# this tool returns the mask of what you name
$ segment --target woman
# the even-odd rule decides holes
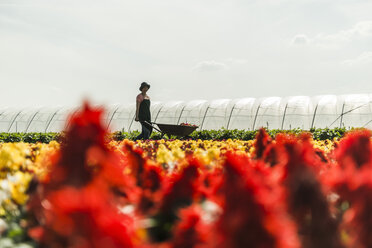
[[[140,135],[136,137],[135,141],[136,140],[141,139],[149,139],[150,136],[152,131],[152,127],[149,125],[145,123],[145,121],[149,123],[151,123],[150,102],[150,98],[147,94],[148,89],[149,90],[150,86],[147,82],[143,82],[140,87],[139,89],[141,92],[136,98],[136,110],[135,121],[139,121],[140,122],[142,127],[142,131]]]

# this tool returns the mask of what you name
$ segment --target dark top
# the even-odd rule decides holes
[[[150,100],[148,99],[143,99],[141,103],[140,104],[139,111],[138,115],[139,121],[146,121],[151,122],[150,104]]]

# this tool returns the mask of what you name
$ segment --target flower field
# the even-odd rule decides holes
[[[367,130],[354,130],[340,140],[313,141],[308,134],[298,135],[278,134],[274,140],[262,129],[253,141],[231,140],[218,141],[206,140],[181,140],[115,141],[107,139],[107,132],[101,122],[102,111],[86,107],[72,117],[64,140],[60,143],[53,141],[48,144],[10,143],[0,143],[0,247],[46,247],[51,248],[68,247],[75,248],[158,247],[162,248],[181,247],[284,247],[372,247],[372,220],[370,212],[372,205],[372,159],[371,132]]]

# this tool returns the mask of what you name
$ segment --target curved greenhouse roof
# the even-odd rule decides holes
[[[221,129],[219,128],[254,130],[264,126],[270,129],[287,129],[300,128],[306,130],[311,128],[358,127],[372,128],[372,94],[355,94],[351,95],[324,95],[311,97],[307,96],[277,97],[231,99],[223,99],[208,101],[204,100],[161,102],[152,102],[151,109],[152,121],[157,123],[178,124],[185,122],[198,125],[200,130]],[[67,117],[78,108],[56,108],[20,109],[0,108],[0,132],[60,132],[65,128]],[[129,131],[141,129],[139,123],[134,121],[135,103],[126,105],[114,105],[106,107],[104,118],[105,124],[113,131],[120,130]]]

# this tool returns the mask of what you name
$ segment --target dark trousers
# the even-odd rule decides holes
[[[136,137],[135,140],[144,139],[144,140],[149,139],[150,136],[152,132],[152,127],[149,125],[143,122],[140,122],[142,127],[142,131],[141,134]]]

